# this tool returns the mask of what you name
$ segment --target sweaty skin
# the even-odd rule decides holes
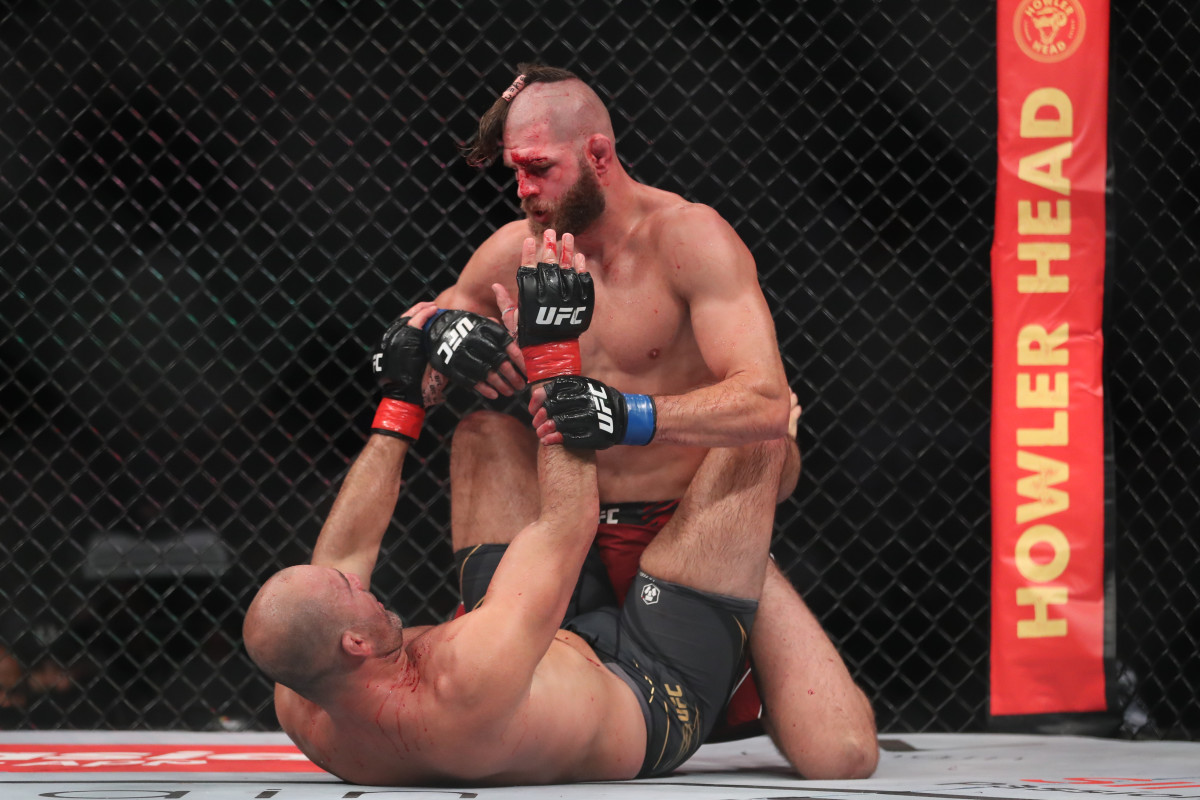
[[[560,630],[536,669],[526,697],[504,715],[481,722],[479,693],[488,691],[486,678],[473,688],[439,678],[455,655],[454,640],[467,616],[441,626],[406,628],[404,649],[359,680],[360,688],[323,707],[279,685],[274,696],[280,724],[306,756],[319,766],[351,783],[388,785],[426,785],[452,782],[515,785],[632,778],[641,766],[645,745],[644,723],[636,699],[623,682],[601,664],[592,650],[575,634]]]
[[[598,453],[601,503],[674,499],[682,496],[709,448],[786,436],[790,396],[770,314],[759,285],[754,259],[731,227],[713,209],[629,179],[616,157],[607,116],[589,88],[576,81],[528,86],[514,99],[505,133],[504,160],[516,173],[519,196],[528,217],[503,226],[484,242],[469,261],[456,284],[437,298],[439,307],[464,308],[499,319],[515,292],[515,277],[510,266],[519,257],[524,238],[547,227],[574,234],[575,249],[583,254],[597,289],[593,324],[580,338],[581,356],[590,376],[625,392],[654,395],[657,407],[657,429],[653,443],[644,447],[616,447]],[[604,197],[604,211],[583,232],[563,228],[557,212],[569,190],[590,172]],[[579,107],[592,110],[589,125],[565,112]],[[499,303],[492,287],[504,287]]]
[[[254,662],[276,681],[275,709],[282,728],[312,761],[342,779],[360,784],[423,785],[447,783],[526,784],[634,778],[646,755],[646,727],[639,700],[627,684],[610,671],[579,636],[559,629],[594,533],[598,509],[594,457],[555,445],[538,446],[536,475],[528,478],[541,510],[517,533],[493,576],[483,603],[470,613],[439,626],[408,629],[369,592],[370,578],[397,502],[409,440],[375,432],[349,471],[315,544],[311,564],[286,568],[269,579],[254,597],[243,624],[244,645]],[[437,309],[429,302],[410,310],[408,326],[418,330]]]
[[[503,321],[514,331],[515,278],[509,266],[519,255],[524,237],[549,230],[571,235],[594,280],[596,301],[592,327],[580,337],[580,352],[588,375],[622,392],[652,395],[656,404],[656,434],[648,446],[616,446],[597,453],[600,503],[649,502],[681,498],[710,456],[726,448],[787,437],[790,408],[788,388],[770,311],[760,288],[754,258],[736,233],[713,209],[631,179],[617,158],[611,122],[598,96],[580,80],[528,84],[511,102],[502,142],[503,162],[513,171],[524,217],[499,228],[474,252],[456,283],[437,298],[439,307],[468,309]],[[809,778],[847,779],[871,776],[879,759],[873,711],[827,635],[780,570],[769,563],[751,643],[757,685],[767,707],[762,723],[796,770]],[[486,502],[451,503],[454,549],[501,541],[537,513],[536,499],[498,490],[488,493]],[[472,448],[457,448],[451,466],[455,497],[469,487],[478,494],[499,466],[482,438]],[[793,486],[800,462],[793,441],[780,497]],[[543,425],[536,431],[544,445],[553,442],[557,433]],[[498,379],[489,383],[503,394],[514,394]],[[678,515],[668,525],[691,526]]]

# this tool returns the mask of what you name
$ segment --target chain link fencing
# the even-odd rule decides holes
[[[995,15],[989,4],[807,0],[801,3],[267,2],[68,0],[11,4],[0,15],[0,250],[6,282],[0,288],[0,725],[42,727],[231,729],[273,727],[269,688],[240,648],[240,621],[257,586],[278,567],[305,562],[345,470],[362,445],[376,398],[366,356],[392,317],[451,283],[475,245],[519,212],[509,174],[466,167],[457,151],[521,60],[542,60],[583,74],[610,103],[623,160],[637,179],[715,206],[754,252],[791,380],[804,408],[800,437],[806,468],[796,495],[780,509],[775,550],[875,704],[881,730],[975,731],[986,726],[989,578],[990,249],[995,163]],[[1108,386],[1115,437],[1122,726],[1124,734],[1195,737],[1200,728],[1198,400],[1197,221],[1197,22],[1182,0],[1113,7],[1113,227],[1116,237],[1108,298]],[[449,543],[448,444],[456,419],[478,402],[460,390],[429,416],[373,582],[378,595],[413,625],[443,620],[457,603]]]

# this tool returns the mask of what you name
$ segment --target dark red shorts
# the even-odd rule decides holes
[[[649,543],[671,518],[678,505],[678,500],[644,503],[626,503],[602,505],[595,545],[609,575],[619,603],[623,605],[627,592],[637,573],[641,554]],[[763,706],[748,658],[741,670],[724,716],[708,737],[709,742],[746,738],[763,733],[761,719]]]

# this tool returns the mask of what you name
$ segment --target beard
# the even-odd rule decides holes
[[[551,228],[560,235],[567,232],[577,235],[582,233],[601,216],[606,207],[604,193],[594,174],[583,159],[579,159],[580,177],[567,191],[557,204],[549,207],[548,221],[542,224],[529,216],[528,223],[533,236],[539,239],[546,229]],[[534,206],[526,199],[521,205],[524,212],[529,215]]]
[[[385,609],[382,621],[378,622],[377,643],[381,653],[394,653],[404,646],[404,628],[401,618],[393,611]]]

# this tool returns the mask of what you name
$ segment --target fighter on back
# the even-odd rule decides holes
[[[438,309],[422,302],[394,324],[384,336],[372,364],[384,392],[367,444],[348,474],[314,548],[312,564],[284,569],[265,583],[246,614],[243,637],[251,657],[276,683],[276,712],[285,731],[314,762],[347,781],[369,784],[525,784],[627,778],[668,772],[691,755],[707,735],[730,688],[753,621],[770,539],[770,514],[750,515],[743,530],[713,533],[718,545],[736,556],[737,566],[691,563],[688,541],[662,537],[644,556],[639,582],[656,602],[620,612],[612,606],[581,609],[572,595],[594,535],[598,506],[594,457],[553,443],[537,448],[539,514],[513,537],[476,609],[455,620],[433,627],[407,628],[368,591],[371,574],[399,492],[403,459],[423,420],[424,333]],[[523,243],[521,310],[526,323],[518,341],[542,350],[569,349],[590,315],[591,287],[565,236],[559,269],[553,231],[547,231],[542,262],[534,266],[535,241]],[[710,510],[749,502],[778,490],[786,455],[779,445],[732,449],[708,477],[695,480],[685,501],[702,520]],[[553,389],[561,412],[571,414],[577,432],[600,425],[591,399]],[[573,307],[588,313],[535,326],[544,304]],[[576,376],[579,362],[573,358],[560,375]]]

